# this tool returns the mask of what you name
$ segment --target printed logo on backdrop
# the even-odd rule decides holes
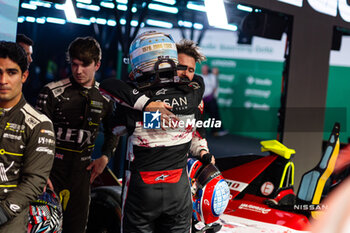
[[[161,114],[158,110],[155,112],[144,112],[143,115],[143,128],[148,129],[160,129],[161,127]]]

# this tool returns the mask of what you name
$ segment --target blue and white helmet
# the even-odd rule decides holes
[[[129,60],[135,80],[147,73],[151,73],[165,69],[175,69],[178,62],[178,56],[177,52],[176,45],[173,39],[170,35],[160,32],[152,31],[148,31],[139,35],[135,38],[131,44],[129,51]],[[159,62],[162,58],[163,60]]]
[[[199,161],[192,158],[188,159],[187,166],[188,175],[191,186],[192,198],[193,212],[193,216],[197,221],[201,221],[206,224],[210,224],[218,220],[220,215],[224,212],[228,205],[230,198],[230,191],[228,185],[225,180],[220,171],[212,164],[204,165]]]

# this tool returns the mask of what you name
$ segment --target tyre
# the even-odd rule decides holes
[[[121,224],[121,186],[104,186],[93,189],[91,193],[91,199],[89,215],[88,223],[87,228],[87,233],[119,233]]]

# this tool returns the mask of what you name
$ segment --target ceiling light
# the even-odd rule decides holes
[[[202,30],[203,28],[203,24],[198,23],[194,23],[193,27],[198,30]]]
[[[127,4],[128,2],[128,0],[116,0],[117,3]]]
[[[88,19],[81,18],[77,18],[69,22],[73,23],[83,25],[89,26],[91,23],[92,22]]]
[[[116,24],[117,24],[115,20],[108,20],[107,23],[108,26],[116,26]]]
[[[148,8],[152,10],[154,10],[161,11],[169,13],[176,14],[178,13],[178,8],[174,7],[164,6],[165,5],[155,4],[152,3],[148,5]]]
[[[66,20],[64,19],[51,17],[47,17],[46,20],[46,22],[60,24],[65,24],[66,22]]]
[[[237,9],[248,12],[252,12],[253,10],[253,8],[251,7],[239,4],[237,5]]]
[[[66,3],[64,5],[64,10],[66,17],[67,20],[70,21],[71,21],[77,18],[76,15],[73,5],[72,0],[66,0]]]
[[[155,2],[159,2],[164,4],[173,5],[176,3],[176,0],[152,0]]]
[[[96,5],[88,5],[80,3],[78,3],[75,5],[79,8],[93,11],[100,11],[100,7]],[[67,0],[67,2],[70,1],[72,0]]]
[[[46,2],[37,1],[31,0],[30,3],[32,5],[34,5],[47,8],[51,8],[51,4]]]
[[[102,18],[97,18],[96,21],[97,24],[105,25],[107,22],[107,20]]]
[[[27,22],[35,22],[35,17],[29,16],[27,16],[26,19]]]
[[[127,11],[127,5],[119,4],[117,5],[117,9],[123,11]]]
[[[46,20],[45,17],[40,17],[42,18],[36,18],[36,23],[43,24],[47,21]]]
[[[78,2],[86,4],[91,4],[92,2],[92,0],[75,0]]]
[[[25,9],[36,10],[37,8],[37,6],[35,5],[30,4],[26,3],[22,3],[21,6],[21,7]]]
[[[228,24],[227,19],[225,7],[224,2],[223,0],[205,0],[205,6],[207,14],[208,21],[211,26],[225,26]]]
[[[146,20],[146,24],[151,25],[149,26],[154,26],[159,27],[166,28],[170,29],[173,28],[173,24],[168,22],[156,20],[151,19],[147,19],[149,20]]]
[[[203,12],[206,12],[205,6],[203,5],[199,5],[193,2],[188,2],[186,7],[189,9]]]
[[[104,2],[104,1],[100,3],[101,6],[107,8],[113,9],[115,6],[115,4],[111,2]]]
[[[25,17],[23,16],[18,17],[18,21],[17,19],[18,23],[23,23],[25,21]]]

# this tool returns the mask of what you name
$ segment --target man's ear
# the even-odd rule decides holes
[[[22,75],[22,83],[25,83],[29,74],[29,72],[27,69]]]
[[[98,71],[99,67],[100,69],[101,62],[97,62],[95,66],[95,71]]]

